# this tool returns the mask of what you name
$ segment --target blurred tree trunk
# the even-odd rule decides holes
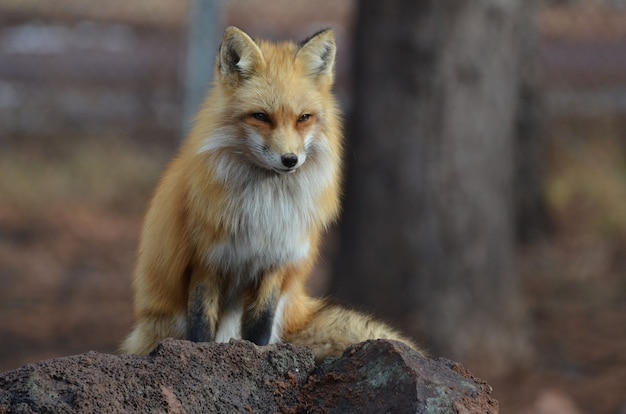
[[[506,370],[528,356],[527,334],[518,278],[514,265],[513,152],[519,85],[521,12],[527,0],[482,0],[467,2],[452,0],[361,0],[359,6],[355,43],[355,97],[350,127],[349,168],[337,271],[330,286],[334,295],[394,322],[436,353],[485,368],[494,374]]]
[[[534,0],[527,0],[520,19],[527,22],[527,29],[521,38],[520,63],[520,92],[514,148],[515,160],[514,185],[514,205],[516,240],[523,244],[529,244],[550,234],[554,231],[552,219],[549,214],[544,188],[546,175],[545,168],[545,151],[542,113],[544,113],[538,76],[538,32],[533,30],[532,18],[536,15],[538,2]]]

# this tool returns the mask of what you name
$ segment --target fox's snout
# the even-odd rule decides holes
[[[257,153],[255,154],[258,160],[264,167],[279,173],[290,173],[295,171],[304,164],[306,157],[305,151],[293,152],[287,150],[283,151],[272,150],[271,147],[265,147],[265,149],[261,154]]]
[[[289,169],[293,168],[297,165],[298,161],[298,157],[296,154],[292,153],[286,153],[281,156],[281,161],[284,166]]]
[[[277,128],[273,130],[262,125],[248,125],[246,129],[246,144],[254,162],[259,166],[280,173],[287,173],[294,172],[304,164],[307,158],[306,148],[308,143],[312,138],[313,134],[308,134],[304,137],[297,132],[286,128]]]

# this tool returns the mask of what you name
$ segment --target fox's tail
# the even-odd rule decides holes
[[[426,353],[413,342],[389,326],[367,315],[319,300],[316,304],[317,305],[310,316],[309,322],[299,330],[292,332],[285,332],[283,341],[312,348],[315,359],[319,361],[330,356],[339,356],[350,345],[372,339],[387,339],[400,341],[406,344],[425,357]]]

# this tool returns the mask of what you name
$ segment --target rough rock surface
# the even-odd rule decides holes
[[[245,341],[234,341],[229,344],[204,343],[198,344],[186,341],[166,340],[148,357],[110,355],[93,352],[39,362],[0,375],[0,413],[141,412],[192,413],[196,412],[315,413],[382,412],[405,413],[498,413],[498,406],[487,384],[475,378],[461,366],[450,361],[424,359],[402,344],[391,341],[370,341],[352,346],[340,358],[328,359],[316,368],[310,350],[286,344],[257,347]]]
[[[197,344],[186,341],[164,340],[149,357],[117,356],[93,352],[35,363],[2,375],[0,381],[0,411],[65,413],[63,412],[164,412],[173,413],[196,412],[276,412],[283,400],[293,405],[299,385],[304,383],[314,366],[311,354],[289,345],[257,347],[248,342],[238,342],[234,345],[210,343]]]
[[[435,360],[422,357],[400,342],[379,340],[360,343],[348,348],[342,357],[331,361],[326,361],[313,372],[300,395],[300,401],[305,400],[304,406],[314,408],[313,412],[336,413],[352,413],[361,412],[386,413],[498,413],[498,402],[491,397],[491,388],[487,383],[476,378],[460,364],[442,358]]]

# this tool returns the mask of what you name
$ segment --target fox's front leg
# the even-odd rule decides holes
[[[250,289],[246,290],[244,295],[242,320],[241,324],[242,338],[251,341],[258,345],[267,345],[270,341],[276,315],[276,310],[280,294],[283,277],[278,273],[271,273],[261,277],[257,285]]]
[[[210,281],[210,278],[205,275],[196,274],[192,274],[189,288],[187,336],[190,341],[197,342],[204,342],[215,341],[220,311],[221,284],[214,280]]]

